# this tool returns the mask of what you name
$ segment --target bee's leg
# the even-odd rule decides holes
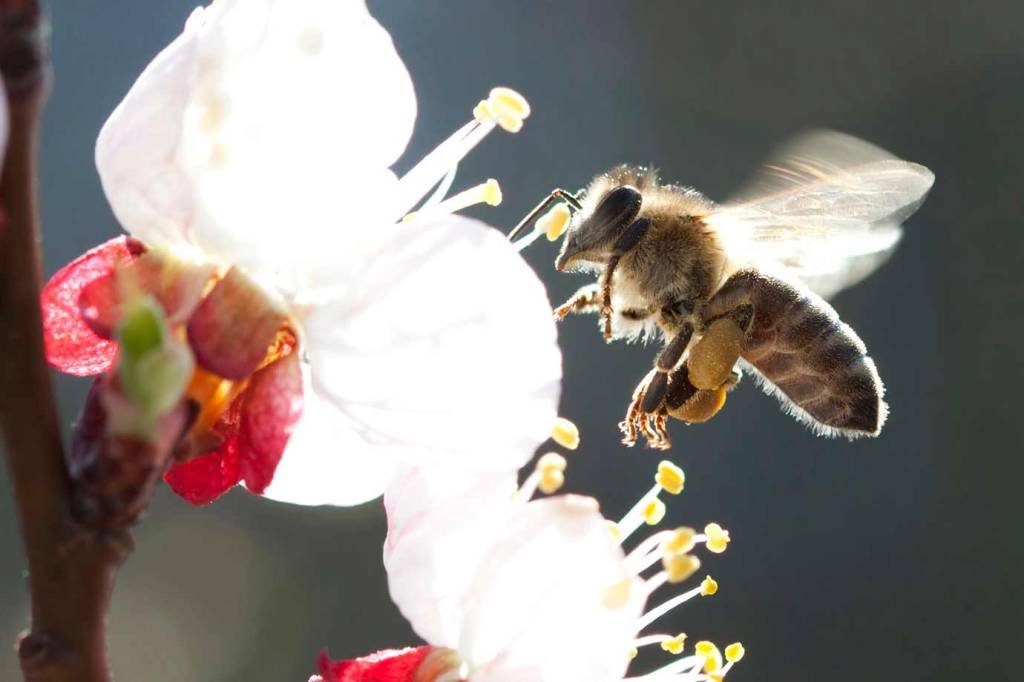
[[[600,313],[604,322],[604,329],[603,334],[606,341],[610,341],[612,337],[612,320],[611,289],[614,272],[622,256],[635,247],[643,237],[650,225],[649,219],[640,218],[629,225],[616,240],[612,249],[612,254],[603,272],[599,281],[601,292],[601,304]]]
[[[744,285],[745,279],[733,279],[714,296],[702,312],[703,333],[692,349],[687,359],[690,381],[699,389],[716,389],[731,381],[733,386],[738,379],[732,380],[736,363],[754,321],[754,306],[751,300],[750,289]]]
[[[556,319],[560,321],[571,313],[583,314],[597,312],[600,310],[601,290],[600,284],[594,283],[581,288],[568,300],[553,311]]]
[[[738,379],[732,380],[736,363],[739,358],[753,319],[753,306],[748,302],[742,302],[727,311],[705,320],[705,332],[694,346],[688,357],[689,379],[698,389],[716,389],[731,381],[733,386]]]
[[[728,380],[715,389],[699,389],[690,380],[689,358],[669,376],[664,408],[668,415],[688,423],[699,423],[709,420],[719,412],[724,405],[727,393],[734,384]]]
[[[665,411],[664,403],[669,382],[668,377],[675,368],[689,344],[694,330],[692,324],[686,323],[658,355],[654,367],[637,386],[623,422],[619,426],[623,433],[623,443],[630,447],[635,444],[638,431],[642,431],[647,438],[650,445],[657,449],[667,449],[671,444],[665,426]]]

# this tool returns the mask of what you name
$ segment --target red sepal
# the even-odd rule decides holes
[[[236,435],[225,440],[217,450],[194,458],[188,461],[173,465],[164,476],[164,480],[174,492],[193,505],[204,505],[214,501],[240,482],[242,476]]]
[[[174,492],[192,504],[203,505],[212,502],[243,480],[251,492],[260,494],[269,486],[295,425],[302,414],[303,386],[298,353],[290,353],[253,374],[246,389],[234,401],[211,430],[214,436],[224,439],[216,450],[172,466],[164,478]]]
[[[129,237],[117,237],[87,252],[54,274],[41,292],[41,302],[46,356],[50,364],[61,371],[78,376],[90,376],[109,370],[118,354],[116,344],[95,334],[80,316],[79,298],[83,289],[92,282],[110,275],[119,263],[129,261],[146,250],[140,242]]]
[[[242,397],[238,438],[238,445],[241,474],[248,490],[259,495],[269,486],[296,423],[302,414],[303,400],[302,376],[297,352],[286,356],[259,370],[253,375]]]
[[[263,290],[237,268],[231,268],[203,299],[189,319],[187,329],[189,343],[199,365],[219,376],[232,380],[240,380],[249,376],[261,365],[285,319],[284,313],[268,300]]]
[[[215,449],[183,462],[175,463],[164,475],[164,480],[174,492],[193,505],[205,505],[215,500],[239,483],[242,478],[238,445],[239,415],[240,399],[236,398],[204,437],[213,443],[220,442]]]
[[[112,338],[114,328],[121,315],[121,291],[123,282],[133,283],[129,291],[136,290],[152,295],[161,304],[170,327],[185,322],[199,304],[204,290],[214,273],[214,266],[182,263],[157,251],[149,251],[122,266],[117,272],[93,281],[83,288],[79,297],[80,316],[94,333],[105,339]]]
[[[347,661],[332,661],[326,649],[322,650],[318,658],[318,668],[322,682],[411,682],[417,670],[432,649],[428,646],[391,650],[383,650],[370,655]],[[309,681],[316,680],[316,676]]]

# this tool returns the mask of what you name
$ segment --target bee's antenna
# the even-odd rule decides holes
[[[569,204],[572,209],[578,211],[581,207],[581,202],[575,194],[559,188],[554,190],[543,200],[513,228],[508,234],[508,239],[511,241],[529,224],[533,221],[546,209],[553,203],[558,200],[562,200]]]

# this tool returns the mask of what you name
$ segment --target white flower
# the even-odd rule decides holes
[[[604,520],[594,499],[569,495],[529,501],[538,487],[558,487],[566,461],[557,454],[544,455],[519,491],[509,476],[474,477],[463,471],[404,469],[393,479],[384,496],[390,526],[383,554],[392,598],[417,632],[430,646],[452,650],[431,660],[434,679],[464,679],[473,682],[602,682],[623,679],[637,647],[656,644],[671,654],[683,654],[685,635],[643,632],[661,617],[689,599],[714,594],[718,585],[709,576],[696,586],[653,607],[644,606],[659,588],[687,580],[701,565],[691,551],[700,542],[716,553],[725,550],[729,532],[711,523],[702,534],[686,527],[651,535],[626,552],[621,546],[639,526],[660,522],[665,510],[657,495],[664,490],[677,495],[683,488],[682,471],[666,461],[660,465],[655,485],[617,525]],[[740,644],[727,646],[725,658],[711,642],[701,641],[687,654],[642,677],[646,680],[719,680],[744,653]]]
[[[496,126],[515,131],[530,110],[521,96],[500,87],[474,111],[474,118],[399,180],[389,168],[407,146],[417,108],[411,80],[389,37],[368,13],[362,0],[218,0],[191,15],[182,34],[152,61],[102,128],[95,155],[104,190],[123,228],[147,247],[175,260],[242,273],[265,300],[256,307],[282,311],[287,329],[298,340],[293,384],[301,387],[303,410],[269,438],[286,448],[275,473],[271,458],[248,465],[273,474],[266,496],[299,504],[354,504],[380,495],[396,462],[434,460],[480,469],[513,470],[548,436],[559,392],[560,358],[549,303],[540,281],[496,230],[451,213],[479,201],[501,201],[496,182],[490,181],[445,200],[458,161]],[[192,501],[206,502],[239,478],[250,484],[243,455],[241,469],[221,451],[183,464]],[[205,387],[229,409],[215,366],[206,363]],[[244,433],[268,428],[256,417],[241,425],[241,442],[266,443],[267,436]],[[267,392],[257,406],[278,414],[281,400]],[[442,184],[414,216],[406,216],[438,182]],[[493,457],[478,456],[485,442]]]

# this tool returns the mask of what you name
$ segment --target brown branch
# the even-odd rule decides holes
[[[6,87],[10,114],[10,135],[0,183],[0,203],[4,212],[0,236],[0,426],[6,441],[6,453],[28,559],[32,628],[19,639],[18,652],[25,680],[36,682],[108,680],[104,621],[116,569],[127,548],[115,532],[104,539],[75,521],[72,512],[72,483],[67,471],[49,370],[44,357],[39,302],[41,272],[36,177],[37,140],[40,115],[48,90],[49,77],[44,22],[37,0],[0,0],[0,66]]]

